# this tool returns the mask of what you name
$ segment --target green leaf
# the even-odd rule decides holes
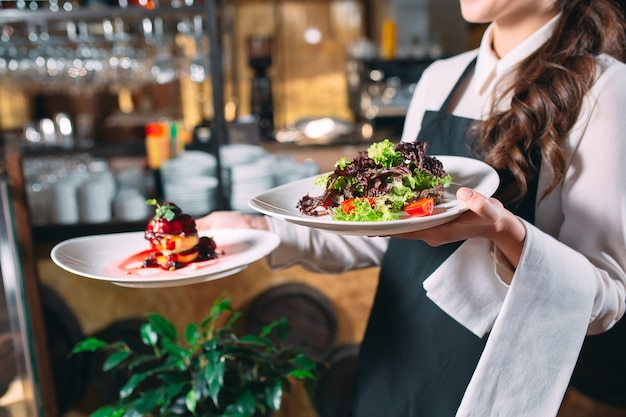
[[[166,386],[177,384],[185,383],[189,384],[189,376],[187,372],[181,372],[176,369],[165,370],[159,369],[155,369],[156,373],[160,379],[164,382]]]
[[[289,375],[297,379],[314,379],[315,377],[313,373],[307,370],[298,369],[290,372]]]
[[[286,318],[282,317],[283,318],[278,319],[263,327],[259,334],[261,337],[266,336],[274,330],[276,331],[276,335],[282,340],[286,338],[290,330],[290,326]]]
[[[242,316],[242,312],[234,312],[227,322],[223,324],[221,328],[220,327],[220,332],[229,331],[230,331],[236,321]]]
[[[131,370],[135,368],[144,364],[148,364],[157,360],[156,356],[150,355],[137,355],[133,360],[128,362],[126,366],[127,366],[127,368]]]
[[[243,415],[252,416],[256,410],[256,402],[254,394],[248,389],[245,389],[242,394],[238,396],[235,403],[237,411]]]
[[[90,417],[121,417],[124,413],[124,409],[120,408],[110,405],[106,405],[96,409],[92,414],[91,412]]]
[[[135,389],[139,384],[145,380],[149,373],[140,373],[132,375],[130,379],[126,383],[120,390],[119,397],[120,395],[120,399],[124,399],[129,397],[133,393]]]
[[[285,340],[288,335],[290,331],[290,327],[289,323],[286,318],[282,318],[280,319],[279,319],[276,325],[276,333],[280,340]]]
[[[200,393],[195,390],[196,389],[190,389],[185,397],[185,403],[186,407],[189,411],[195,415],[196,413],[197,402],[200,397]]]
[[[190,357],[192,353],[191,350],[186,349],[168,340],[162,341],[163,349],[175,358],[182,359]]]
[[[271,346],[272,342],[268,339],[264,337],[253,335],[245,335],[241,337],[240,336],[239,341],[240,343],[253,345],[258,346]]]
[[[265,394],[266,392],[266,403],[272,410],[277,411],[279,410],[282,402],[283,392],[282,384],[279,380],[275,380],[270,386],[266,387]]]
[[[118,366],[132,355],[132,353],[124,350],[119,350],[121,351],[116,351],[111,354],[107,358],[104,362],[102,368],[106,372],[112,370]]]
[[[227,297],[221,298],[216,299],[210,311],[210,319],[214,319],[226,311],[234,311],[231,305],[230,298]]]
[[[350,164],[351,161],[347,158],[345,157],[341,157],[335,164],[335,166],[341,170],[345,169],[346,166]],[[320,185],[325,185],[327,181],[329,174],[326,174],[326,182],[325,180],[323,184]],[[325,174],[321,174],[319,175],[323,175]]]
[[[127,410],[126,411],[123,415],[123,417],[142,417],[145,415],[133,408],[131,408]]]
[[[156,199],[150,199],[146,200],[146,205],[156,206],[154,218],[156,220],[161,218],[170,221],[174,219],[176,215],[174,206],[170,204],[166,204],[162,205],[159,204]]]
[[[74,346],[70,354],[74,354],[82,352],[94,352],[101,349],[108,347],[108,343],[105,341],[97,338],[91,337],[85,338],[87,339],[81,341]]]
[[[240,412],[237,406],[237,404],[229,404],[224,410],[224,412],[219,416],[222,417],[250,417]]]
[[[150,323],[143,323],[140,328],[140,336],[143,343],[148,346],[155,346],[158,341],[158,334]]]
[[[185,339],[188,343],[192,345],[198,342],[198,341],[200,337],[200,333],[197,325],[193,323],[191,323],[186,326],[185,331]]]
[[[135,401],[134,406],[137,412],[141,415],[149,414],[159,405],[162,400],[162,394],[154,389],[149,391],[143,392],[141,396]]]
[[[330,172],[326,172],[328,173],[318,174],[314,179],[314,184],[325,188],[327,184],[330,177]],[[343,161],[341,159],[334,165],[337,167],[341,169],[345,168],[346,164],[342,165],[341,165]],[[345,159],[347,162],[347,158],[342,158]]]
[[[155,416],[159,415],[164,416],[176,414],[176,413],[171,411],[173,407],[180,410],[186,409],[186,405],[184,403],[184,397],[189,388],[189,384],[186,381],[185,383],[173,384],[166,384],[162,386],[163,392],[163,401],[160,407],[160,413],[154,413]]]
[[[225,362],[220,352],[218,351],[209,351],[204,354],[208,362],[203,373],[208,386],[209,395],[215,405],[218,406],[218,396],[224,384]]]
[[[207,351],[215,350],[217,347],[220,341],[215,338],[212,338],[212,339],[205,341],[202,345],[202,350]]]
[[[306,370],[313,371],[317,368],[317,362],[310,357],[304,354],[300,353],[294,356],[294,360],[297,365],[301,368]]]
[[[155,331],[166,338],[173,340],[177,340],[177,332],[171,321],[167,320],[163,316],[153,313],[148,316],[150,324],[152,325]]]
[[[388,139],[384,139],[383,141],[371,144],[368,149],[368,157],[372,159],[375,163],[383,166],[387,168],[390,168],[394,166],[399,165],[402,160],[402,154],[395,150],[395,145]]]

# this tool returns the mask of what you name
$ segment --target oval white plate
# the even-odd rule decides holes
[[[249,201],[249,206],[258,212],[296,224],[340,234],[370,236],[388,235],[421,230],[439,225],[452,220],[468,209],[455,198],[457,189],[463,186],[472,188],[476,191],[489,197],[497,190],[500,182],[498,174],[493,168],[481,161],[470,158],[454,156],[434,156],[442,162],[445,170],[453,179],[453,184],[446,190],[443,203],[436,206],[434,214],[424,217],[414,217],[404,216],[397,220],[376,222],[357,222],[339,221],[333,220],[329,215],[316,217],[302,214],[297,208],[298,201],[308,193],[312,196],[317,196],[323,194],[323,187],[315,184],[315,176],[293,182],[271,189],[256,196]]]
[[[144,237],[144,232],[133,232],[86,236],[69,239],[54,246],[51,252],[51,258],[58,266],[69,272],[82,277],[107,281],[122,286],[138,288],[147,288],[168,287],[193,284],[217,279],[232,275],[244,269],[250,264],[264,257],[276,248],[280,242],[278,236],[270,232],[250,229],[219,229],[221,230],[199,231],[200,236],[210,236],[216,241],[217,250],[225,253],[216,259],[194,263],[173,271],[169,271],[158,268],[141,268],[140,263],[130,261],[132,257],[149,249],[149,243]]]

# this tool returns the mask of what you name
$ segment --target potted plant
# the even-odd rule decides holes
[[[184,338],[180,340],[172,323],[161,315],[148,314],[148,321],[141,326],[140,335],[143,344],[151,348],[151,354],[134,351],[124,341],[108,342],[91,336],[75,345],[71,353],[92,352],[106,353],[103,368],[104,372],[125,371],[129,378],[120,389],[117,403],[102,406],[92,413],[91,417],[153,416],[252,417],[269,415],[280,408],[284,392],[288,390],[292,379],[312,379],[317,365],[316,361],[292,347],[285,345],[284,340],[290,329],[286,319],[276,320],[256,334],[240,334],[234,326],[243,313],[234,311],[228,298],[219,297],[214,303],[207,318],[199,324],[189,323],[184,330]]]

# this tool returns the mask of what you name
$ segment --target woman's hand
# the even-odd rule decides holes
[[[269,230],[269,224],[266,218],[260,215],[247,214],[235,211],[215,211],[203,217],[196,219],[196,229],[201,230],[239,228]]]
[[[523,247],[526,233],[522,222],[511,212],[504,207],[501,202],[494,198],[489,198],[466,187],[462,187],[456,193],[457,199],[465,204],[469,210],[453,221],[431,228],[419,231],[394,235],[393,237],[422,240],[432,246],[438,246],[444,244],[472,238],[486,238],[492,240],[514,268],[518,265]]]

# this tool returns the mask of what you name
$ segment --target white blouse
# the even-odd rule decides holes
[[[494,252],[492,243],[484,239],[469,239],[423,283],[429,298],[452,317],[478,336],[491,334],[456,416],[526,416],[531,417],[556,416],[585,335],[609,330],[626,311],[626,65],[608,56],[596,58],[597,80],[585,100],[579,117],[566,142],[567,172],[559,187],[537,203],[534,226],[526,222],[526,241],[518,267],[513,272]],[[545,42],[554,30],[556,17],[499,61],[491,51],[491,27],[486,31],[479,49],[433,63],[422,75],[407,113],[402,141],[416,140],[425,110],[438,110],[470,61],[477,56],[475,73],[453,111],[455,115],[473,119],[484,118],[495,95],[515,70],[515,66]],[[267,259],[272,268],[282,268],[298,263],[313,271],[336,273],[379,264],[387,246],[387,239],[337,235],[270,219],[270,229],[281,237],[281,245]],[[550,166],[542,163],[537,196],[542,196],[551,179]],[[509,288],[499,279],[505,275],[514,276]],[[497,106],[507,106],[504,99]]]

